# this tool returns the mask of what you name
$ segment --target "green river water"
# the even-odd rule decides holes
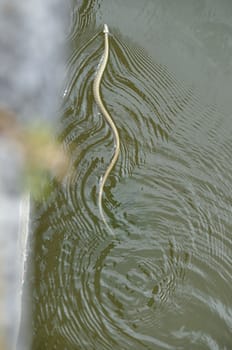
[[[67,40],[71,47],[67,68],[67,78],[62,101],[61,115],[57,120],[60,131],[58,136],[65,149],[70,155],[70,165],[62,185],[52,179],[48,196],[34,207],[32,247],[29,258],[30,271],[28,284],[30,288],[32,337],[31,350],[160,350],[165,349],[232,350],[232,202],[231,197],[232,175],[232,122],[231,118],[232,56],[232,2],[228,0],[101,0],[77,0],[71,2],[70,31]],[[94,101],[92,88],[94,79],[104,48],[103,23],[109,26],[110,55],[101,88],[103,100],[116,124],[119,132],[121,149],[118,162],[107,180],[103,195],[103,209],[114,236],[109,233],[99,214],[98,201],[99,182],[109,163],[114,150],[113,134]]]

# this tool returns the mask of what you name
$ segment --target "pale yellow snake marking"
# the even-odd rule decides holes
[[[120,149],[120,141],[118,131],[115,124],[110,115],[105,107],[101,97],[100,90],[101,80],[107,64],[109,55],[109,30],[107,24],[104,24],[104,30],[103,30],[105,41],[104,52],[101,60],[99,64],[99,67],[96,74],[93,85],[93,92],[95,101],[102,114],[110,126],[112,130],[114,137],[114,153],[109,165],[104,174],[100,182],[99,194],[98,199],[98,204],[101,217],[108,229],[113,234],[112,230],[110,228],[107,223],[103,212],[102,203],[102,199],[104,187],[106,181],[109,175],[116,163],[119,155]]]

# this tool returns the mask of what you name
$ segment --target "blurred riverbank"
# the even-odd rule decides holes
[[[19,2],[15,0],[0,0],[0,137],[0,277],[0,349],[5,350],[28,348],[22,339],[25,335],[21,334],[20,347],[16,345],[21,316],[22,318],[21,301],[23,288],[26,252],[28,242],[30,203],[29,194],[25,195],[25,169],[33,162],[34,175],[38,168],[46,168],[44,161],[51,164],[51,158],[59,158],[58,151],[54,145],[54,134],[50,133],[51,125],[56,126],[58,103],[63,83],[65,60],[64,39],[67,32],[67,6],[61,0],[36,0]],[[43,127],[36,131],[31,127],[33,123]],[[24,314],[30,314],[24,310]]]

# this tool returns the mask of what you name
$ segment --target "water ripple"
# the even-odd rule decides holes
[[[208,106],[194,90],[179,81],[166,67],[152,61],[143,50],[118,33],[110,36],[110,56],[102,86],[103,99],[118,128],[121,141],[121,153],[117,164],[105,186],[104,209],[117,238],[109,237],[99,218],[97,203],[100,176],[104,173],[113,151],[113,139],[111,131],[99,112],[93,99],[92,86],[97,66],[103,50],[103,36],[98,32],[88,30],[69,62],[68,81],[64,98],[64,110],[60,138],[70,155],[70,167],[63,185],[52,184],[49,198],[37,207],[36,250],[36,259],[34,296],[36,313],[35,331],[37,338],[49,338],[44,348],[55,349],[161,349],[183,349],[183,344],[194,344],[192,348],[219,348],[220,330],[224,331],[225,339],[231,331],[231,305],[230,301],[232,266],[231,214],[230,191],[232,165],[230,156],[232,144],[230,135],[232,128],[227,116],[213,106]],[[85,26],[84,19],[74,19],[81,28]]]

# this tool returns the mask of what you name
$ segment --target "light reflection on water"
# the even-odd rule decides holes
[[[195,47],[192,42],[188,53],[188,41],[182,42],[185,47],[185,56],[183,60],[183,71],[178,77],[177,63],[168,65],[172,60],[172,49],[167,57],[162,57],[162,52],[167,52],[168,47],[157,46],[152,57],[147,52],[148,43],[141,40],[141,32],[124,34],[124,29],[134,26],[133,22],[140,7],[129,2],[128,9],[119,1],[122,18],[113,18],[107,10],[111,4],[114,9],[117,2],[82,1],[74,4],[72,29],[69,39],[73,45],[73,53],[70,59],[68,76],[64,99],[59,138],[71,155],[70,169],[62,186],[52,182],[50,196],[43,204],[38,204],[36,210],[34,251],[35,269],[33,277],[33,349],[207,349],[229,349],[231,345],[232,318],[231,297],[232,256],[230,187],[231,181],[231,124],[226,105],[222,108],[212,101],[212,89],[204,96],[191,71],[186,77],[187,68],[185,59]],[[105,187],[104,208],[108,221],[115,233],[115,238],[110,237],[100,219],[97,204],[100,177],[107,167],[113,151],[113,136],[93,101],[92,85],[98,63],[103,51],[102,20],[108,23],[112,33],[110,37],[110,57],[102,87],[103,98],[118,127],[121,140],[121,152],[118,162]],[[153,24],[149,17],[152,10],[167,19],[170,15],[169,2],[148,1],[143,4],[144,34],[147,17],[150,33]],[[165,45],[171,26],[175,27],[187,25],[185,20],[197,11],[191,7],[186,17],[178,16],[178,10],[173,6],[174,19],[168,28],[160,27],[159,38],[163,32]],[[209,3],[205,2],[204,16],[207,8],[212,22],[214,17]],[[208,72],[199,66],[206,87]],[[186,10],[182,2],[176,1],[176,6]],[[123,17],[127,10],[127,23]]]

